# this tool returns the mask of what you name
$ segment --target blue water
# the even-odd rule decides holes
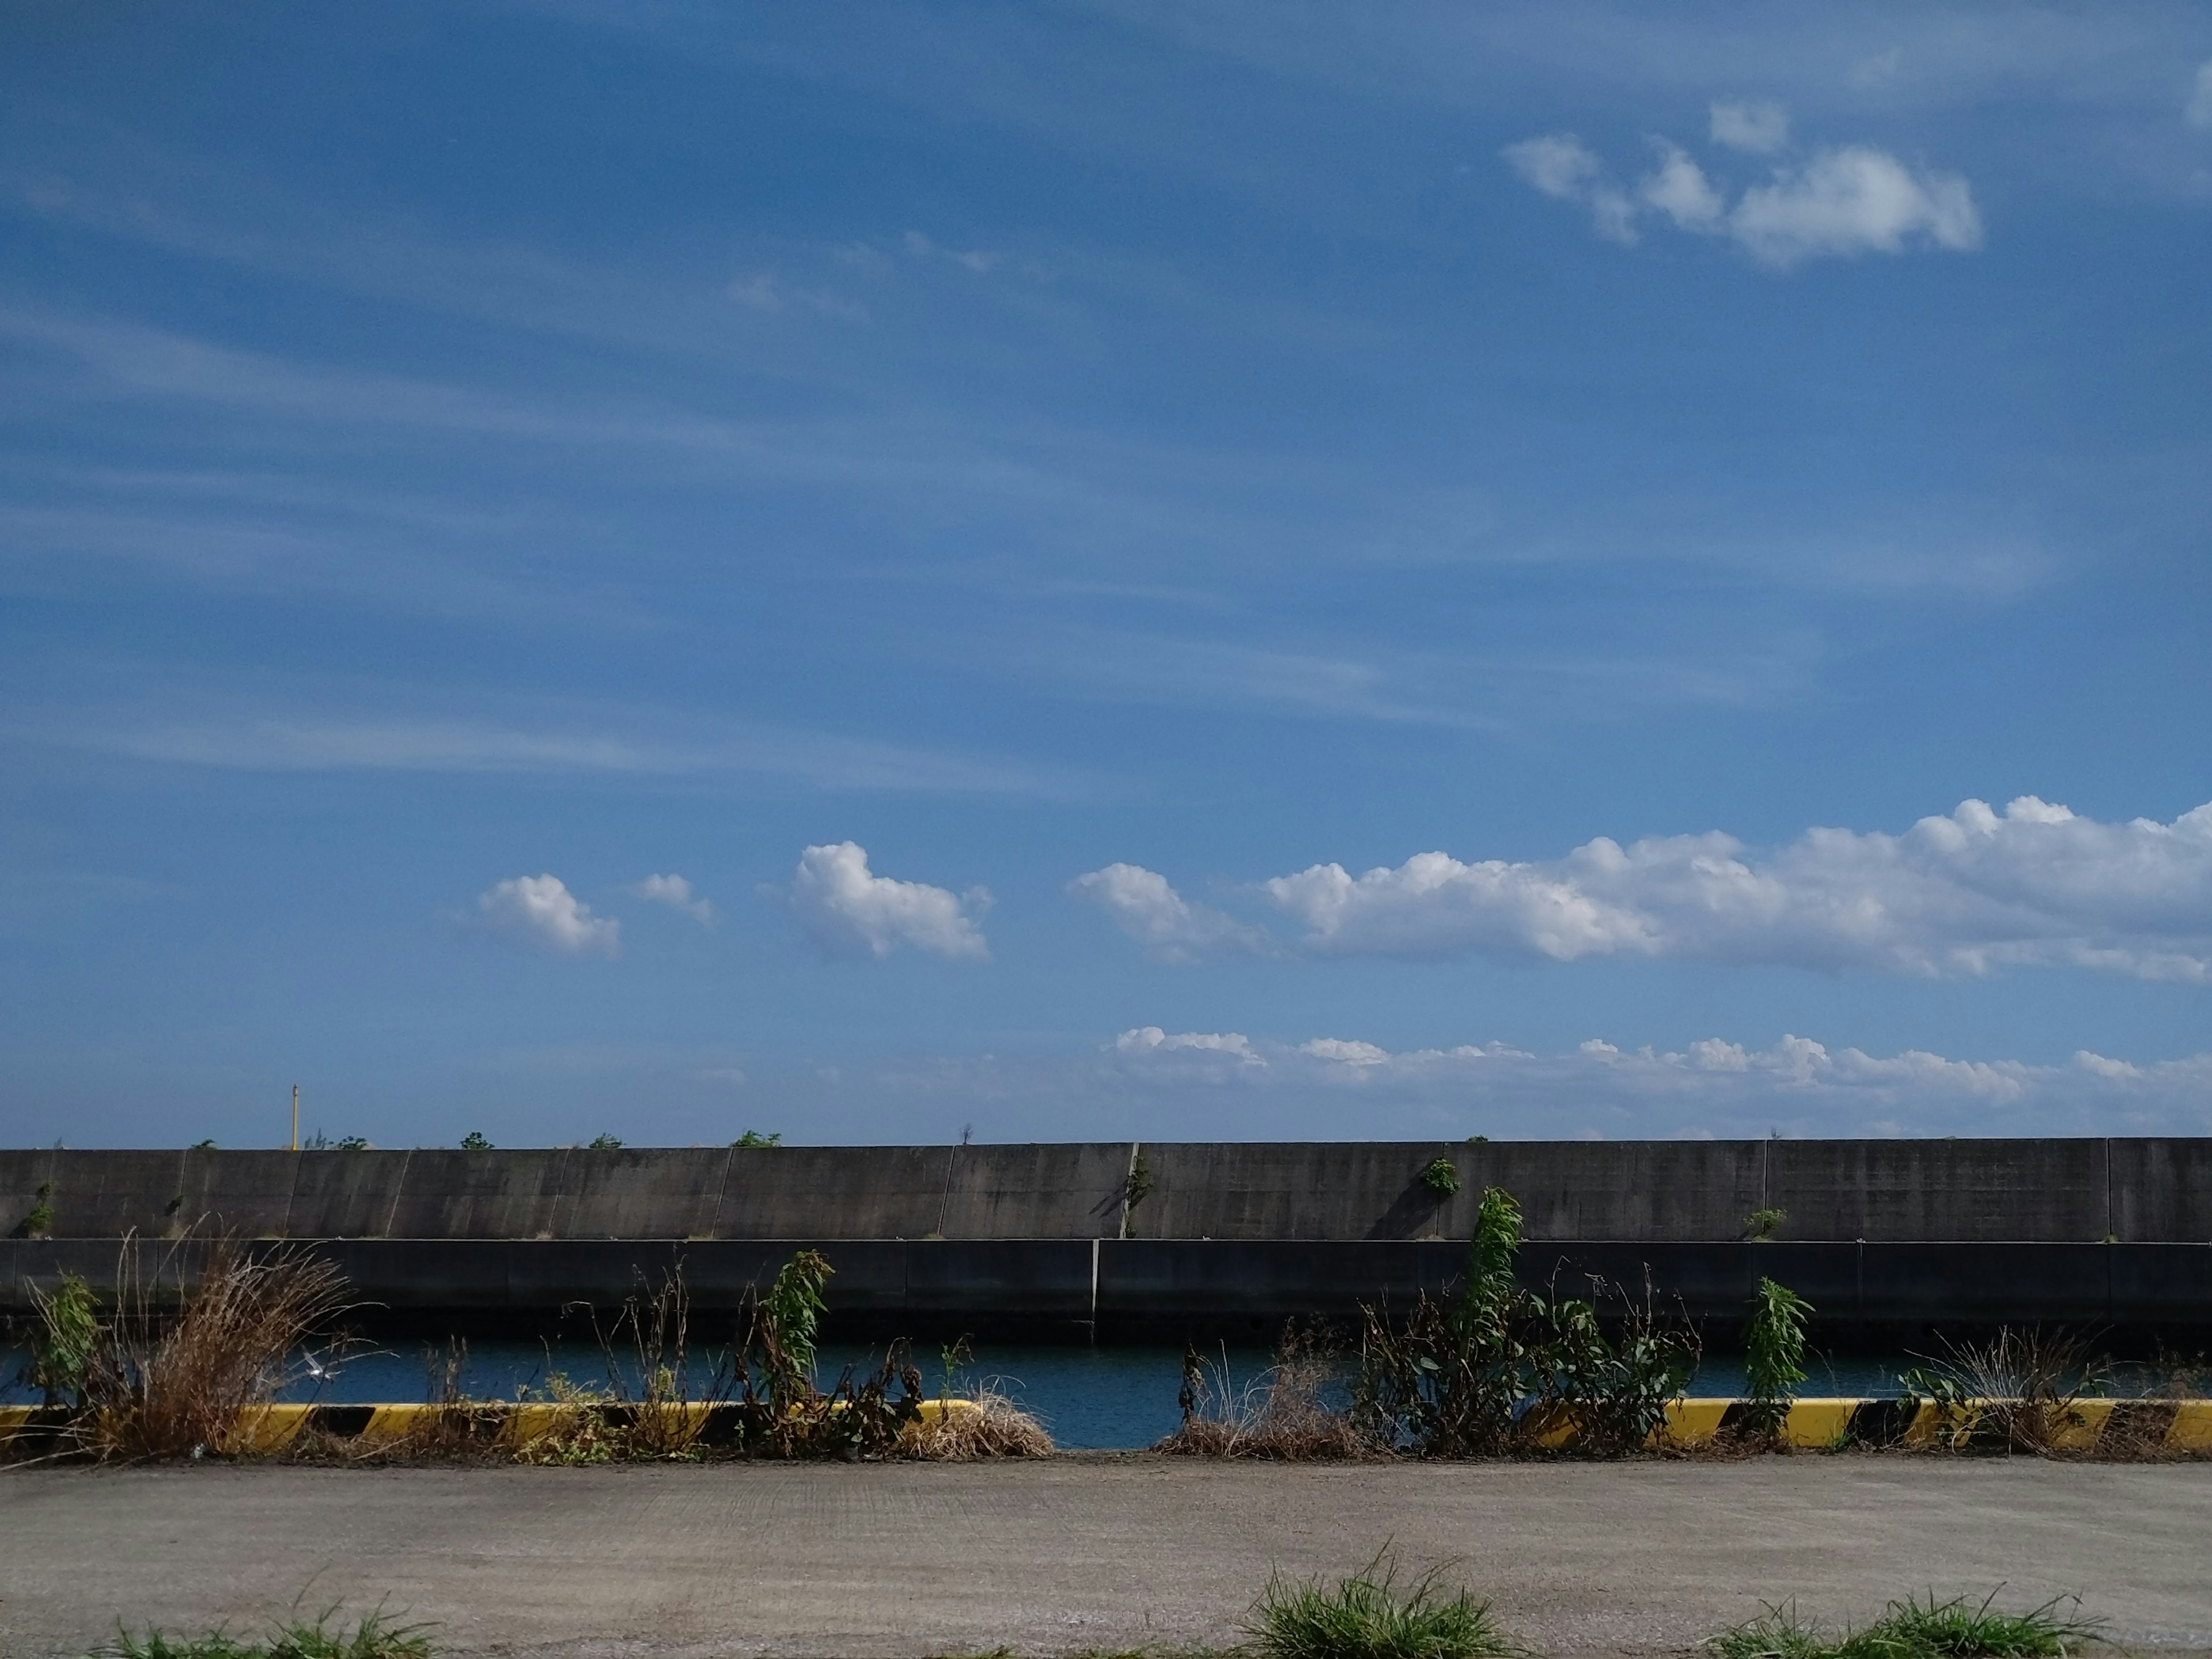
[[[955,1392],[981,1382],[1006,1393],[1042,1420],[1058,1445],[1071,1449],[1129,1449],[1148,1445],[1176,1429],[1182,1352],[1180,1347],[988,1346],[952,1373]],[[555,1372],[579,1383],[604,1383],[607,1377],[605,1356],[593,1342],[489,1340],[471,1343],[459,1386],[475,1399],[514,1398],[522,1389],[540,1393]],[[330,1360],[323,1378],[304,1377],[287,1397],[332,1404],[412,1401],[429,1397],[426,1351],[421,1346],[392,1345]],[[1897,1393],[1896,1375],[1910,1358],[1892,1357],[1814,1361],[1802,1394],[1886,1396]],[[1688,1392],[1724,1397],[1741,1393],[1744,1376],[1740,1355],[1709,1355]],[[1261,1376],[1268,1360],[1262,1349],[1232,1347],[1206,1355],[1213,1368],[1225,1366],[1232,1389]],[[847,1364],[865,1369],[879,1356],[859,1346],[827,1345],[819,1356],[822,1382],[828,1387]],[[0,1346],[0,1401],[34,1399],[18,1379],[29,1358],[21,1349]],[[927,1391],[934,1395],[945,1382],[939,1355],[916,1353]],[[696,1359],[691,1367],[694,1395],[704,1395],[713,1385],[711,1363]]]

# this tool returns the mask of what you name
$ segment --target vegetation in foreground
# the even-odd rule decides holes
[[[825,1389],[817,1371],[817,1336],[831,1266],[817,1253],[801,1250],[785,1264],[765,1295],[749,1296],[736,1344],[709,1354],[703,1383],[694,1364],[689,1303],[680,1269],[629,1297],[610,1323],[593,1325],[605,1362],[604,1382],[553,1376],[519,1405],[556,1405],[519,1445],[507,1437],[518,1419],[507,1403],[472,1400],[460,1387],[467,1350],[459,1343],[431,1358],[428,1406],[402,1439],[366,1446],[318,1433],[284,1451],[322,1461],[502,1459],[560,1464],[696,1459],[704,1456],[972,1459],[1044,1455],[1054,1449],[1041,1423],[988,1386],[956,1395],[950,1356],[936,1412],[925,1413],[922,1380],[904,1342],[892,1343],[872,1368],[847,1368]],[[200,1273],[187,1277],[185,1241],[173,1243],[143,1278],[136,1240],[125,1244],[113,1299],[104,1307],[83,1279],[67,1274],[51,1293],[39,1294],[29,1380],[42,1391],[47,1420],[8,1443],[7,1449],[129,1461],[256,1452],[238,1440],[240,1425],[348,1344],[332,1328],[346,1310],[344,1281],[328,1261],[290,1247],[252,1252],[227,1237],[200,1246]]]
[[[1440,1583],[1441,1565],[1400,1586],[1395,1553],[1386,1547],[1361,1571],[1327,1586],[1318,1578],[1299,1582],[1273,1577],[1244,1622],[1251,1648],[1266,1659],[1486,1659],[1524,1651],[1498,1627],[1487,1601],[1478,1600],[1466,1589],[1448,1592]]]
[[[191,1638],[173,1638],[155,1627],[136,1633],[118,1626],[116,1639],[94,1650],[92,1659],[428,1659],[433,1650],[425,1626],[392,1623],[380,1613],[368,1614],[349,1627],[335,1622],[335,1609],[310,1622],[295,1620],[274,1626],[258,1638],[238,1638],[221,1630]]]
[[[1994,1593],[1978,1604],[1962,1596],[1939,1602],[1931,1593],[1924,1602],[1911,1596],[1889,1603],[1881,1616],[1863,1628],[1832,1633],[1799,1618],[1793,1603],[1769,1607],[1759,1618],[1718,1634],[1706,1644],[1714,1659],[2063,1659],[2098,1638],[2100,1621],[2078,1617],[2078,1598],[2060,1597],[2020,1613],[1996,1611]]]
[[[1073,1659],[1522,1659],[1531,1651],[1498,1623],[1490,1601],[1442,1582],[1448,1563],[1401,1583],[1395,1552],[1388,1545],[1360,1571],[1331,1583],[1272,1577],[1243,1622],[1243,1644],[1228,1650],[1194,1646],[1090,1650]],[[1769,1606],[1760,1618],[1714,1634],[1703,1646],[1709,1659],[2069,1659],[2100,1638],[2101,1620],[2080,1617],[2078,1598],[2060,1597],[2017,1613],[1996,1609],[1995,1591],[1982,1601],[1908,1597],[1889,1602],[1880,1617],[1863,1627],[1832,1632],[1798,1617],[1793,1602]],[[123,1626],[88,1659],[433,1659],[428,1626],[392,1621],[378,1611],[347,1626],[332,1609],[313,1620],[280,1620],[257,1638],[239,1638],[222,1629],[194,1637],[175,1637],[153,1626],[137,1633]],[[1015,1659],[1014,1650],[1004,1645],[966,1651],[953,1659]]]

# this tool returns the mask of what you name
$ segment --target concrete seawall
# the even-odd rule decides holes
[[[586,1300],[606,1306],[681,1260],[697,1306],[729,1307],[802,1244],[831,1258],[833,1311],[851,1325],[1021,1325],[1047,1334],[1266,1328],[1294,1313],[1343,1316],[1378,1297],[1399,1303],[1453,1276],[1484,1185],[1511,1190],[1527,1215],[1524,1277],[1577,1287],[1588,1273],[1683,1303],[1694,1316],[1726,1323],[1765,1273],[1812,1298],[1828,1328],[1905,1332],[1928,1325],[2060,1321],[2183,1329],[2212,1327],[2212,1139],[2086,1139],[2021,1140],[1532,1143],[1079,1144],[956,1147],[331,1152],[0,1152],[0,1307],[22,1308],[28,1287],[71,1268],[100,1283],[113,1277],[119,1237],[157,1241],[218,1228],[250,1239],[309,1241],[337,1259],[363,1299],[422,1316],[531,1316]],[[1439,1156],[1451,1160],[1461,1189],[1437,1194],[1420,1175]],[[1783,1210],[1773,1243],[1743,1242],[1747,1216]]]

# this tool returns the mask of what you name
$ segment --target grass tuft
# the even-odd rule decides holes
[[[1925,1602],[1911,1596],[1888,1603],[1881,1616],[1863,1629],[1830,1635],[1797,1614],[1794,1602],[1768,1606],[1759,1618],[1717,1634],[1705,1644],[1713,1659],[2067,1659],[2098,1637],[2099,1622],[2074,1616],[2079,1599],[2060,1596],[2021,1613],[1996,1611],[1996,1591],[1978,1604],[1962,1596],[1938,1601],[1931,1591]]]
[[[1292,1583],[1276,1574],[1249,1615],[1243,1626],[1262,1659],[1485,1659],[1522,1651],[1496,1625],[1488,1601],[1479,1601],[1465,1589],[1449,1595],[1438,1585],[1439,1566],[1400,1589],[1395,1558],[1386,1547],[1364,1570],[1327,1588],[1317,1579]]]
[[[90,1659],[428,1659],[433,1650],[424,1626],[395,1623],[374,1612],[349,1628],[331,1624],[332,1612],[312,1621],[295,1621],[272,1626],[261,1639],[242,1639],[220,1629],[192,1638],[174,1638],[154,1626],[137,1634],[118,1625],[116,1639],[94,1650]]]

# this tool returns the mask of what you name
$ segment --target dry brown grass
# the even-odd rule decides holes
[[[222,1450],[242,1410],[268,1404],[295,1376],[299,1354],[345,1307],[346,1284],[333,1265],[323,1259],[289,1248],[251,1255],[234,1239],[224,1236],[206,1243],[198,1278],[185,1282],[179,1249],[171,1249],[150,1274],[143,1272],[138,1240],[126,1239],[119,1259],[114,1311],[102,1324],[84,1376],[82,1411],[73,1434],[82,1449],[104,1459],[153,1459]]]
[[[1010,1397],[986,1384],[977,1386],[969,1395],[946,1399],[937,1413],[908,1426],[900,1437],[899,1455],[921,1461],[973,1461],[994,1458],[1043,1456],[1056,1450],[1049,1434],[1034,1415],[1020,1408]]]
[[[1182,1421],[1177,1431],[1156,1444],[1154,1450],[1171,1455],[1304,1461],[1360,1458],[1378,1455],[1385,1449],[1358,1427],[1349,1413],[1328,1404],[1327,1395],[1339,1383],[1337,1356],[1321,1334],[1287,1327],[1267,1370],[1240,1385],[1231,1380],[1225,1356],[1217,1364],[1187,1350],[1182,1394]]]

